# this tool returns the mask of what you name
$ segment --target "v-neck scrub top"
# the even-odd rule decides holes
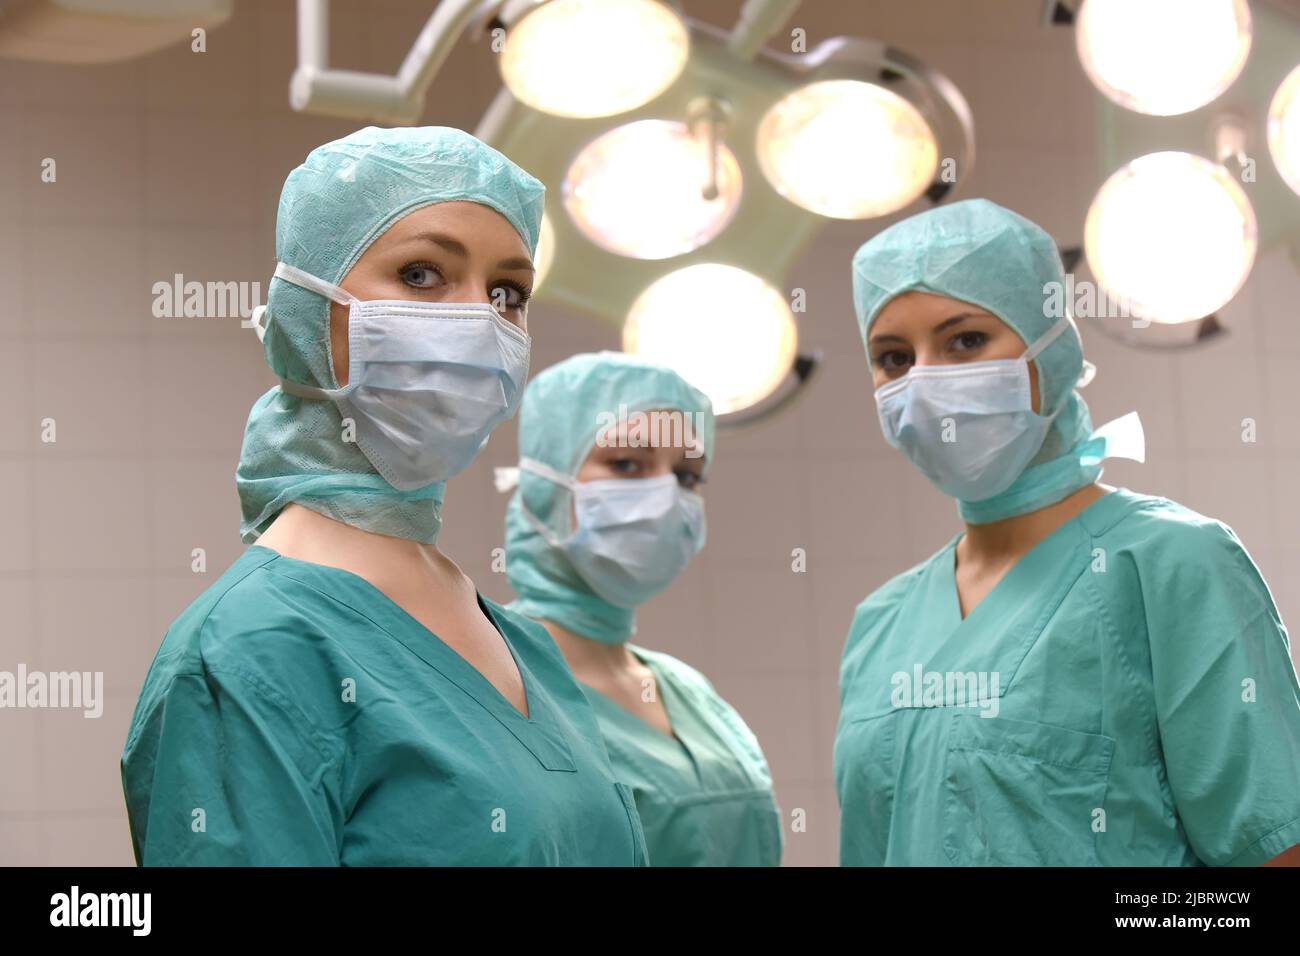
[[[658,693],[673,726],[675,736],[669,736],[630,710],[586,684],[582,685],[595,711],[617,777],[631,787],[645,834],[650,866],[775,866],[780,864],[783,837],[780,814],[769,769],[756,739],[742,719],[700,672],[670,655],[628,645],[630,650],[653,672]]]
[[[1231,528],[1167,500],[1119,489],[1100,499],[1034,546],[963,621],[955,581],[955,539],[933,557],[890,581],[859,605],[844,652],[834,768],[842,814],[841,863],[848,865],[1259,865],[1300,841],[1300,694],[1286,630],[1258,569]]]
[[[468,662],[361,576],[289,557],[253,545],[170,628],[144,683],[122,757],[122,777],[136,858],[142,865],[646,865],[644,839],[631,793],[612,773],[591,707],[545,629],[481,597],[482,608],[505,638],[523,678],[530,716],[526,717]]]

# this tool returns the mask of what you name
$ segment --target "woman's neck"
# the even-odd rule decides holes
[[[358,572],[369,578],[400,579],[420,571],[452,583],[464,577],[459,568],[434,545],[372,532],[341,522],[295,503],[289,503],[255,543],[292,558]]]
[[[552,636],[571,668],[581,679],[584,675],[613,674],[621,673],[636,665],[636,659],[625,643],[608,643],[585,637],[574,632],[554,621],[544,619],[540,622]]]
[[[1110,486],[1094,483],[1045,508],[999,521],[982,524],[966,524],[966,532],[958,543],[959,559],[983,563],[1023,555],[1058,528],[1081,513],[1096,501],[1115,490]]]

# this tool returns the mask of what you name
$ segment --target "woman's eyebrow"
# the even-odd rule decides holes
[[[890,341],[895,341],[907,344],[907,339],[901,336],[892,334],[882,334],[873,335],[870,340],[872,344],[878,344]]]
[[[991,313],[979,312],[963,312],[948,318],[941,322],[932,329],[930,334],[937,334],[968,319],[983,318],[994,318]],[[903,336],[882,333],[871,337],[870,341],[873,345],[888,342],[900,342],[908,345],[908,340]]]
[[[975,318],[975,313],[960,313],[947,319],[932,328],[931,334],[937,334],[970,318]]]
[[[465,245],[457,239],[444,233],[428,231],[414,234],[402,241],[399,245],[405,245],[415,242],[425,241],[434,243],[448,252],[461,258],[468,258],[469,254]],[[502,260],[497,263],[497,269],[512,271],[524,270],[531,272],[536,271],[533,262],[527,257],[517,256]]]
[[[497,263],[497,268],[509,271],[523,270],[525,271],[534,272],[535,268],[533,262],[529,259],[525,257],[513,257],[502,260]]]
[[[412,235],[403,240],[399,245],[406,245],[420,241],[431,242],[441,247],[451,254],[464,258],[468,258],[468,251],[462,242],[446,234],[435,232],[421,232]]]
[[[937,334],[968,319],[997,318],[990,313],[979,311],[977,312],[966,312],[960,313],[949,318],[938,324],[932,329],[931,334]]]

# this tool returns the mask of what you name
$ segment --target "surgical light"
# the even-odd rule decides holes
[[[736,158],[723,143],[710,144],[705,137],[694,135],[686,124],[662,120],[643,120],[615,128],[587,145],[569,167],[563,185],[563,202],[575,224],[592,242],[620,255],[642,259],[662,259],[690,252],[716,237],[732,219],[741,201],[742,177]]]
[[[711,397],[716,414],[726,414],[752,406],[773,392],[793,368],[798,335],[790,306],[779,292],[756,275],[737,267],[707,262],[676,270],[655,281],[634,301],[623,330],[623,350],[671,367]]]
[[[1092,272],[1108,294],[1129,306],[1134,313],[1157,323],[1192,322],[1214,313],[1232,299],[1246,281],[1254,260],[1258,241],[1255,213],[1241,186],[1220,166],[1194,154],[1178,152],[1149,153],[1122,167],[1105,182],[1092,203],[1085,224],[1085,250]]]
[[[851,80],[829,80],[805,85],[782,98],[764,115],[757,132],[757,149],[761,167],[775,190],[804,209],[832,218],[857,219],[885,216],[918,199],[934,179],[939,157],[935,135],[915,106],[894,93],[874,84]]]
[[[1289,187],[1300,194],[1300,66],[1297,66],[1281,83],[1272,100],[1268,115],[1267,135],[1270,153],[1280,174]]]
[[[517,99],[538,110],[558,116],[581,118],[608,116],[635,109],[662,93],[683,71],[689,52],[689,32],[679,15],[658,0],[549,0],[527,11],[507,32],[500,63],[503,81]]]
[[[1113,101],[1135,112],[1165,116],[1185,113],[1209,103],[1225,91],[1240,75],[1252,45],[1252,22],[1247,0],[1085,0],[1076,24],[1076,43],[1081,64],[1094,85]]]

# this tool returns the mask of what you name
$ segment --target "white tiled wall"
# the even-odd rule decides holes
[[[362,124],[299,116],[287,109],[287,84],[295,54],[292,3],[241,2],[231,23],[211,33],[206,55],[180,48],[120,66],[70,68],[0,61],[0,499],[6,505],[0,540],[0,668],[103,670],[108,701],[99,721],[60,711],[0,711],[0,863],[130,864],[132,860],[116,767],[139,685],[169,621],[241,551],[233,476],[248,407],[272,382],[253,335],[232,319],[155,319],[150,286],[179,272],[194,280],[267,282],[273,267],[274,207],[283,178],[311,147]],[[769,755],[783,809],[806,811],[808,832],[788,835],[788,864],[834,864],[838,821],[831,772],[839,655],[853,608],[871,589],[939,547],[958,529],[955,509],[882,442],[851,306],[847,265],[854,249],[880,226],[836,222],[826,227],[788,279],[809,294],[802,346],[826,357],[802,401],[762,424],[722,434],[708,486],[710,544],[686,577],[642,612],[640,641],[695,662],[748,719]],[[1292,410],[1300,369],[1300,270],[1282,254],[1261,259],[1247,288],[1224,315],[1233,333],[1208,350],[1168,356],[1130,350],[1085,328],[1086,351],[1101,371],[1087,395],[1097,423],[1136,407],[1147,426],[1149,461],[1108,465],[1107,481],[1178,499],[1235,527],[1266,573],[1285,617],[1300,621],[1300,508],[1291,492],[1300,469],[1300,435]],[[976,174],[962,192],[1008,204],[1074,245],[1099,174],[1093,154],[1091,93],[1065,30],[1040,31],[1037,0],[876,0],[846,4],[813,1],[793,19],[815,40],[836,34],[877,35],[948,72],[972,102],[979,140]],[[491,549],[500,545],[504,500],[492,489],[491,468],[514,463],[514,425],[499,430],[481,459],[449,487],[442,545],[495,599],[511,596],[502,576],[490,573]],[[431,6],[427,0],[335,1],[333,56],[341,67],[394,70]],[[471,128],[498,85],[489,53],[463,43],[430,93],[425,121]],[[531,314],[536,370],[577,351],[618,347],[616,330],[540,305]],[[686,3],[689,11],[727,25],[739,3]],[[1241,444],[1241,418],[1259,421],[1259,443]],[[58,160],[58,183],[39,182],[43,157]],[[39,442],[39,421],[57,420],[57,444]],[[208,551],[208,574],[189,570],[195,547]],[[808,573],[790,573],[793,548],[806,549]]]

